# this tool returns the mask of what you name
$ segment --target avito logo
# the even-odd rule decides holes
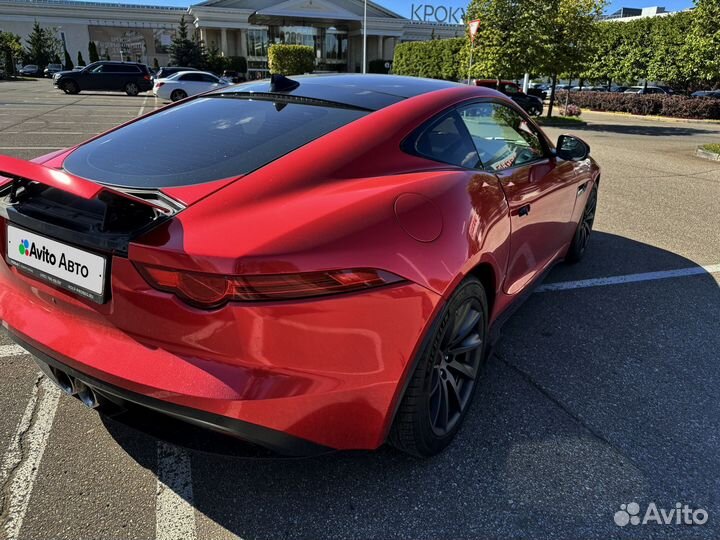
[[[87,278],[89,275],[89,270],[87,266],[81,263],[68,259],[64,253],[60,253],[59,263],[56,255],[48,250],[45,246],[38,247],[35,242],[30,242],[26,239],[22,239],[19,245],[19,254],[28,256],[52,266],[56,266],[70,273]]]

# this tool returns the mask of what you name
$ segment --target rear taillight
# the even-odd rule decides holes
[[[159,88],[165,84],[164,82],[156,82],[155,84],[155,88]]]
[[[364,290],[402,281],[400,277],[385,271],[373,269],[357,269],[281,274],[229,276],[181,271],[153,266],[137,265],[139,270],[148,283],[156,289],[174,294],[189,304],[207,309],[218,307],[228,302],[245,302],[299,299]]]
[[[147,80],[151,80],[151,76],[149,75],[144,75],[144,79]]]

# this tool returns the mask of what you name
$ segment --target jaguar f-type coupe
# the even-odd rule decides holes
[[[0,317],[11,337],[33,354],[47,377],[91,407],[146,407],[283,452],[300,456],[335,449],[374,449],[386,442],[419,457],[437,454],[455,437],[473,399],[488,350],[506,316],[558,260],[579,261],[586,249],[596,209],[599,169],[582,140],[564,134],[554,145],[530,118],[507,97],[491,89],[441,81],[394,76],[349,74],[290,78],[276,76],[269,80],[228,87],[171,104],[76,146],[30,161],[0,156]]]

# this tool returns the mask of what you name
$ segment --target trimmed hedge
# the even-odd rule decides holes
[[[452,38],[450,39],[434,40],[402,43],[396,46],[394,55],[393,74],[449,80],[458,80],[463,77],[460,73],[461,66],[460,53],[465,43],[465,38]]]
[[[673,95],[645,95],[603,92],[586,92],[571,92],[569,96],[569,102],[584,108],[599,111],[622,112],[640,115],[652,115],[694,119],[720,119],[720,100],[712,98],[695,98]],[[564,105],[567,92],[559,91],[557,104]]]
[[[290,75],[298,75],[312,72],[315,64],[315,53],[313,47],[302,45],[274,44],[269,47],[268,54],[269,68],[271,73],[275,74]]]

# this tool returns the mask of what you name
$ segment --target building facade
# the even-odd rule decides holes
[[[169,63],[169,46],[182,16],[191,25],[208,48],[217,48],[224,56],[243,56],[248,60],[249,77],[254,78],[267,75],[267,49],[271,44],[282,43],[310,45],[315,49],[317,71],[362,72],[364,1],[360,0],[209,0],[183,8],[160,7],[66,0],[0,0],[0,30],[13,32],[27,38],[35,21],[55,31],[74,60],[81,51],[86,60],[89,41],[94,41],[101,57],[140,61],[153,65],[155,58],[161,66]],[[465,32],[462,26],[413,21],[371,2],[367,2],[367,60],[392,60],[395,46],[401,42],[461,36]]]

